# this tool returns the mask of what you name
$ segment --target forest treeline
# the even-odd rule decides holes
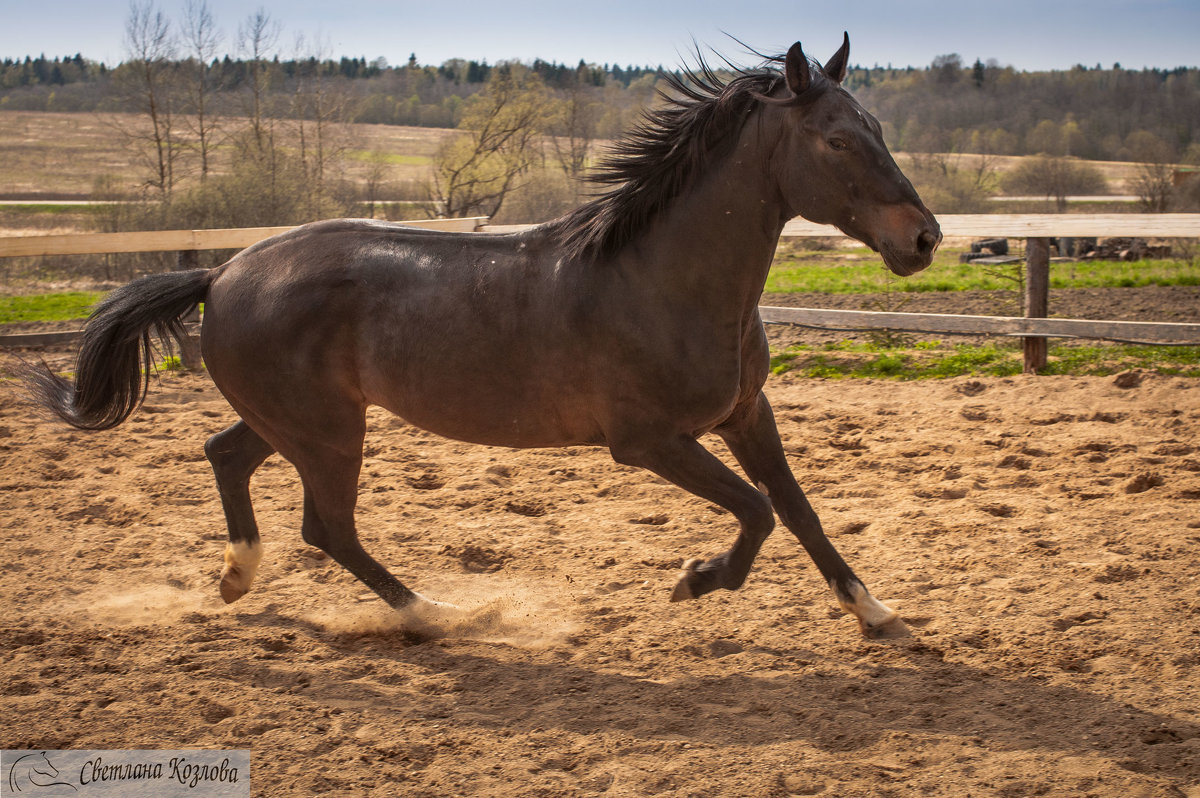
[[[969,65],[954,53],[921,68],[854,67],[845,84],[883,124],[890,147],[905,152],[961,152],[1003,155],[1068,155],[1086,159],[1200,161],[1200,68],[1124,70],[1119,64],[1075,67],[1064,71],[1027,72],[978,60]],[[404,64],[390,65],[383,59],[310,57],[283,59],[275,54],[267,64],[269,93],[279,97],[291,95],[303,79],[317,77],[334,83],[346,99],[345,121],[435,127],[458,127],[466,100],[484,90],[496,67],[484,61],[454,59],[436,66],[420,64],[415,53]],[[122,74],[136,68],[135,58],[111,68],[78,54],[62,57],[42,56],[0,60],[0,110],[73,111],[138,111],[135,100],[122,90]],[[646,102],[662,68],[579,63],[574,66],[538,60],[526,65],[551,91],[580,91],[580,87],[613,111],[600,117],[596,135],[613,137],[629,119],[628,109]],[[243,114],[241,99],[262,61],[228,56],[212,59],[205,68],[212,88],[213,114]],[[174,63],[180,71],[197,68],[193,59],[179,58]]]
[[[957,54],[940,56],[925,69],[855,68],[847,79],[847,88],[882,121],[890,147],[907,152],[968,152],[1001,155],[1058,155],[1097,160],[1197,160],[1200,155],[1200,68],[1127,70],[1115,63],[1111,67],[1078,65],[1066,71],[1025,72],[977,60],[968,67]]]
[[[351,122],[453,128],[461,121],[465,100],[482,91],[498,66],[483,61],[452,59],[437,66],[420,64],[414,53],[405,64],[393,66],[380,57],[371,61],[361,57],[280,59],[277,55],[267,60],[265,85],[276,98],[289,98],[304,80],[319,79],[336,86],[347,101],[344,121]],[[76,112],[139,112],[138,99],[125,91],[128,75],[139,67],[133,58],[112,68],[78,54],[50,59],[44,56],[0,60],[0,110]],[[537,59],[527,66],[549,89],[574,90],[582,85],[620,110],[644,102],[661,73],[662,68],[579,63],[573,66]],[[238,115],[244,113],[242,98],[264,66],[260,59],[226,57],[213,59],[204,67],[215,114]],[[629,114],[613,113],[602,135],[616,135]],[[173,59],[172,67],[182,73],[198,69],[194,58]]]

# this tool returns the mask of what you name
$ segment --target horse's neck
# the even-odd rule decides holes
[[[637,249],[646,257],[642,267],[662,274],[663,278],[687,292],[685,298],[705,307],[707,312],[728,311],[742,317],[758,302],[783,225],[781,204],[776,184],[768,172],[768,158],[756,136],[743,133],[734,151],[697,177],[693,185],[674,200],[648,232]]]

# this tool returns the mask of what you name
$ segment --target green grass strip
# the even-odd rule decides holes
[[[28,203],[0,205],[0,213],[19,215],[69,215],[73,214],[84,215],[97,215],[110,209],[108,205],[100,204],[60,204],[51,202],[41,203]]]
[[[995,344],[975,345],[922,342],[910,347],[886,347],[868,343],[841,342],[821,346],[797,345],[772,353],[771,368],[773,373],[826,379],[863,378],[908,380],[947,378],[965,376],[1011,376],[1022,373],[1023,359],[1019,344]],[[1144,369],[1167,375],[1200,377],[1200,346],[1170,347],[1120,345],[1077,346],[1057,345],[1050,348],[1047,369],[1042,373],[1078,376],[1106,376],[1130,369]]]
[[[350,159],[362,162],[375,163],[381,163],[389,165],[418,166],[425,166],[430,165],[435,161],[431,156],[391,153],[383,153],[374,151],[358,150],[350,150],[345,153]]]
[[[57,321],[86,318],[90,313],[92,306],[104,296],[105,292],[65,292],[50,294],[15,296],[0,296],[0,324],[24,322]]]
[[[864,249],[836,255],[825,252],[795,253],[779,258],[769,274],[765,290],[770,293],[816,292],[837,294],[1017,289],[1024,263],[993,266],[957,262],[957,253],[939,251],[932,266],[917,275],[903,278],[890,274],[877,257]],[[1200,286],[1200,262],[1185,260],[1143,260],[1134,262],[1096,261],[1051,264],[1050,287],[1055,289],[1162,286]]]

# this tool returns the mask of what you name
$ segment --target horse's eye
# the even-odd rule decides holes
[[[831,148],[835,150],[840,151],[848,149],[849,145],[844,139],[835,137],[830,139],[828,143]]]

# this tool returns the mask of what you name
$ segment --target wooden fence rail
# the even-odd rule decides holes
[[[1061,319],[1048,319],[1049,238],[1056,237],[1097,237],[1200,238],[1200,214],[988,214],[938,216],[944,236],[1026,238],[1026,318],[767,307],[759,308],[764,322],[803,325],[846,330],[889,329],[931,332],[1015,335],[1024,338],[1025,370],[1035,374],[1046,366],[1046,337],[1076,337],[1170,344],[1200,344],[1200,324]],[[291,227],[224,229],[0,237],[0,258],[9,257],[164,251],[177,251],[181,268],[194,261],[196,250],[243,248]],[[487,217],[403,222],[415,226],[461,232],[516,232],[532,225],[489,225]],[[43,346],[73,339],[77,332],[0,336],[0,347]],[[784,237],[843,237],[838,229],[797,219],[786,223]],[[199,356],[185,351],[189,359]]]
[[[948,214],[936,216],[944,236],[981,238],[992,237],[1026,238],[1035,237],[1121,237],[1132,236],[1156,238],[1185,237],[1200,237],[1200,214],[1152,214]],[[816,224],[797,217],[786,223],[782,233],[783,237],[844,237],[843,233],[833,226]],[[486,232],[512,232],[527,229],[533,225],[490,225],[484,222],[479,229]]]
[[[849,331],[884,329],[900,331],[1030,337],[1053,337],[1099,339],[1154,344],[1200,344],[1200,324],[986,316],[866,311],[760,306],[760,315],[765,323],[791,324]]]
[[[937,215],[944,237],[996,237],[1019,238],[1054,237],[1142,237],[1147,238],[1200,237],[1200,214],[1169,213],[1162,214],[1023,214]],[[841,232],[829,226],[813,224],[802,219],[793,219],[785,225],[783,236],[841,236]]]
[[[8,237],[0,236],[0,257],[41,256],[170,251],[178,252],[223,249],[240,249],[294,228],[286,226],[251,228],[68,234]],[[408,225],[448,231],[475,232],[486,222],[487,217],[406,221],[401,223]]]

